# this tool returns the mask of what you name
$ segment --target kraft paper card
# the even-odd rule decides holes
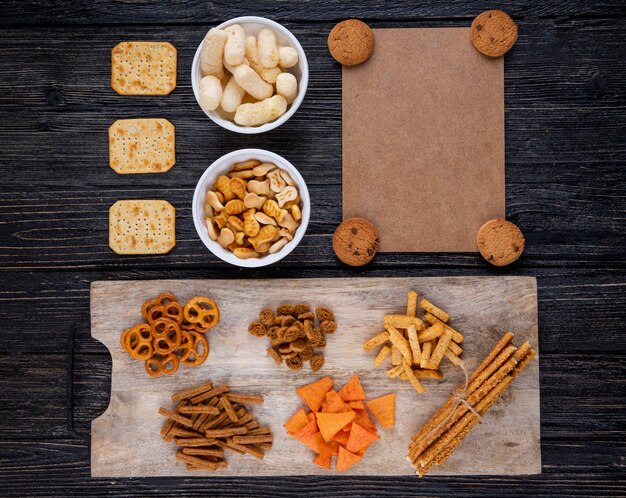
[[[375,47],[372,57],[362,65],[343,68],[343,218],[360,216],[373,222],[378,227],[382,252],[456,252],[477,251],[475,239],[479,227],[489,219],[505,216],[504,129],[504,73],[503,58],[491,59],[478,52],[470,42],[469,28],[420,28],[416,29],[374,29]]]

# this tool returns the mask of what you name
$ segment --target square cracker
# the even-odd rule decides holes
[[[143,42],[130,41],[121,42],[112,49],[112,63],[111,86],[120,95],[167,95],[176,88],[177,63],[177,49],[168,42]]]
[[[154,173],[159,173],[167,171],[175,164],[175,128],[167,119],[129,119],[116,121],[109,129],[109,159],[110,167],[119,174]]]
[[[170,251],[175,245],[175,208],[165,200],[118,200],[109,210],[109,247],[118,254],[164,254]]]

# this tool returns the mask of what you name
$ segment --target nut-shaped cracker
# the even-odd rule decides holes
[[[246,184],[245,180],[241,178],[231,178],[229,184],[230,182],[230,188],[233,194],[238,198],[242,200],[244,199],[247,193]]]
[[[280,172],[281,177],[284,179],[285,183],[289,186],[295,186],[296,184],[295,182],[290,175],[286,170],[281,169]]]
[[[230,178],[240,178],[246,180],[248,180],[254,178],[254,175],[251,170],[245,170],[241,171],[231,171],[226,175]]]
[[[294,233],[300,224],[294,220],[292,216],[287,211],[283,210],[286,214],[284,215],[282,220],[278,220],[280,226],[286,228],[290,233]]]
[[[285,238],[289,241],[291,241],[293,240],[293,236],[291,232],[286,228],[282,228],[278,231],[278,235],[281,237]]]
[[[255,247],[255,250],[260,253],[263,254],[268,252],[271,245],[270,242],[263,242]]]
[[[281,223],[286,216],[288,216],[288,212],[285,210],[280,208],[278,204],[275,200],[269,199],[264,203],[263,208],[263,212],[269,216],[271,216],[276,219],[279,224]]]
[[[237,232],[243,232],[244,230],[244,223],[239,217],[232,215],[228,217],[228,223],[233,230]]]
[[[270,254],[274,254],[281,250],[289,241],[285,238],[281,238],[270,246],[269,251]]]
[[[245,211],[243,215],[244,221],[244,233],[249,237],[254,237],[258,235],[261,227],[255,217],[255,209],[250,209]]]
[[[302,218],[302,213],[300,207],[297,205],[293,205],[290,209],[292,217],[295,221],[300,222]]]
[[[236,243],[239,247],[240,246],[244,244],[245,233],[243,232],[236,232],[235,235],[235,245]]]
[[[235,236],[232,230],[231,230],[227,228],[222,228],[220,232],[220,234],[217,240],[217,241],[222,247],[227,248],[227,246],[235,241]]]
[[[270,193],[270,181],[267,179],[263,181],[250,180],[247,185],[248,191],[257,195],[262,196],[269,197]]]
[[[223,205],[225,204],[225,202],[224,195],[219,191],[215,188],[213,190],[219,202]]]
[[[266,225],[270,225],[277,226],[277,223],[275,219],[269,216],[262,212],[256,212],[255,215],[256,220],[261,224]]]
[[[207,217],[206,219],[205,217],[205,223],[209,237],[211,240],[216,241],[218,237],[218,235],[213,222],[212,219]]]
[[[242,213],[246,211],[246,207],[244,203],[241,199],[232,199],[226,203],[225,207],[225,211],[230,215],[234,215]]]
[[[241,259],[244,259],[257,258],[261,256],[258,252],[255,251],[251,248],[244,247],[240,247],[233,250],[233,254],[237,257]]]
[[[267,177],[270,181],[270,189],[276,193],[282,192],[287,185],[280,173],[280,170],[273,170],[267,174]]]
[[[268,198],[264,196],[260,196],[255,193],[249,192],[251,193],[246,194],[244,198],[244,202],[245,206],[249,209],[253,208],[258,210],[262,210],[263,205]]]
[[[271,225],[265,225],[260,228],[259,232],[256,236],[247,238],[248,240],[253,246],[257,252],[265,252],[260,250],[260,246],[265,243],[269,243],[273,238],[276,232],[276,228]]]
[[[256,159],[251,159],[233,164],[233,171],[238,171],[251,170],[261,164],[261,161],[260,161]]]
[[[298,192],[295,187],[291,186],[287,186],[280,192],[276,194],[276,199],[280,208],[284,207],[287,202],[295,200],[298,196]]]
[[[265,162],[258,165],[253,168],[253,172],[256,177],[262,177],[266,175],[268,173],[273,170],[277,167],[274,163]]]
[[[215,182],[215,185],[218,191],[220,191],[224,196],[224,201],[227,202],[235,198],[236,196],[232,191],[230,187],[230,177],[222,175],[218,176]]]
[[[224,206],[220,201],[216,193],[212,191],[207,191],[206,196],[206,200],[207,200],[209,204],[215,212],[219,212],[223,210]]]
[[[228,221],[228,214],[224,209],[220,214],[214,217],[213,216],[213,221],[220,229],[224,228]]]

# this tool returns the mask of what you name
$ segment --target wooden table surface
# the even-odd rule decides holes
[[[347,17],[360,17],[375,27],[468,26],[479,11],[497,6],[483,1],[299,1],[255,0],[160,2],[3,0],[0,4],[0,405],[0,476],[3,496],[133,495],[166,494],[314,496],[413,495],[625,495],[626,377],[626,237],[626,3],[618,0],[511,1],[506,7],[519,26],[520,38],[505,60],[507,217],[521,227],[527,239],[525,254],[515,266],[500,270],[488,267],[477,254],[382,254],[368,267],[354,271],[338,263],[331,250],[331,236],[341,217],[341,70],[326,51],[326,37],[333,24]],[[109,399],[111,360],[103,345],[90,338],[89,282],[103,279],[491,275],[530,275],[538,277],[541,384],[542,475],[529,477],[346,478],[334,477],[253,478],[91,479],[89,464],[90,421],[106,408]],[[206,167],[221,154],[243,147],[262,147],[283,155],[300,168],[312,194],[312,218],[306,237],[293,253],[273,268],[245,271],[227,266],[208,254],[194,231],[190,206],[195,183]],[[312,71],[306,100],[292,119],[280,128],[260,136],[243,136],[226,131],[210,123],[194,101],[189,76],[193,52],[209,27],[238,15],[262,15],[283,23],[298,37],[307,53]],[[119,198],[166,198],[178,209],[177,246],[169,255],[119,257],[108,248],[108,207]],[[165,175],[118,176],[108,166],[107,129],[115,119],[134,117],[166,117],[177,126],[177,165]],[[123,97],[110,89],[110,49],[120,40],[171,40],[179,53],[178,88],[165,97]]]

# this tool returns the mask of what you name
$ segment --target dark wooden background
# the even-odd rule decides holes
[[[276,0],[187,1],[80,1],[0,0],[0,493],[4,496],[132,495],[163,494],[314,496],[411,495],[578,495],[613,496],[626,494],[625,457],[626,299],[625,295],[626,167],[626,1],[524,0],[502,4],[519,25],[520,38],[505,60],[507,217],[520,226],[528,242],[523,258],[513,267],[501,270],[488,267],[476,254],[383,254],[365,269],[353,270],[339,264],[331,251],[331,234],[341,218],[341,70],[326,51],[326,37],[333,24],[347,17],[360,17],[374,27],[468,26],[475,15],[498,4],[475,0],[390,1]],[[108,406],[111,361],[104,347],[89,336],[89,282],[100,279],[485,275],[497,274],[538,276],[539,298],[543,474],[531,477],[325,478],[236,479],[216,478],[107,480],[90,478],[89,455],[90,422]],[[194,232],[190,205],[195,183],[206,167],[221,154],[252,145],[284,155],[300,169],[312,193],[312,219],[305,239],[292,254],[274,268],[244,271],[224,265],[209,254]],[[307,97],[297,114],[278,130],[259,136],[236,135],[210,123],[193,98],[189,75],[193,53],[209,27],[238,15],[261,15],[285,24],[300,40],[309,58],[311,77]],[[107,208],[119,198],[166,198],[177,208],[177,246],[168,256],[120,257],[108,249]],[[107,129],[115,119],[134,117],[166,117],[177,129],[177,165],[166,175],[118,176],[108,166]],[[110,49],[120,40],[171,40],[179,52],[178,87],[169,97],[123,97],[110,89]]]

